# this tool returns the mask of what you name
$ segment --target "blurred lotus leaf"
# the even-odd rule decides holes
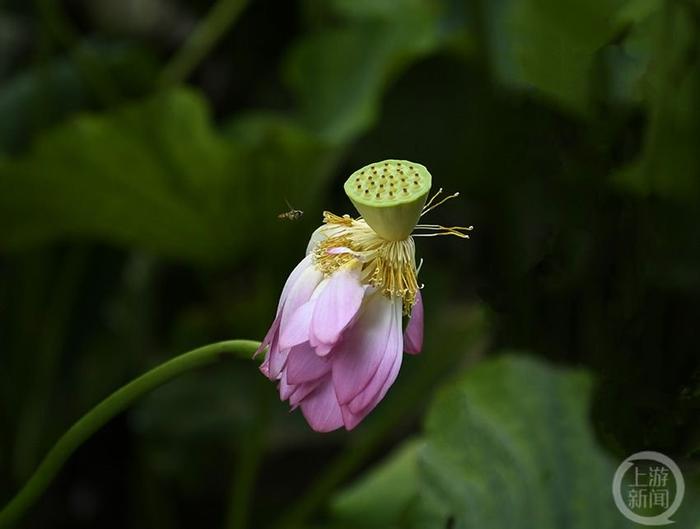
[[[593,436],[588,418],[590,403],[591,379],[585,372],[557,369],[535,360],[514,356],[505,356],[479,365],[439,395],[427,419],[428,445],[421,458],[425,486],[423,491],[456,519],[455,527],[561,528],[574,527],[602,529],[625,526],[610,499],[610,485],[614,467]]]
[[[446,36],[442,20],[441,3],[412,0],[402,0],[398,6],[384,2],[358,2],[336,1],[331,3],[331,14],[350,19],[348,24],[310,34],[297,43],[289,55],[286,66],[286,79],[299,98],[304,123],[324,138],[334,143],[344,142],[363,132],[375,120],[378,104],[386,84],[399,73],[412,60],[435,50]]]
[[[533,92],[550,97],[564,108],[574,112],[585,113],[590,109],[593,68],[597,54],[610,40],[618,29],[615,16],[623,4],[622,0],[576,0],[565,2],[554,0],[498,0],[484,3],[484,23],[488,50],[495,71],[502,80],[517,86],[534,88]]]
[[[674,199],[695,200],[700,194],[700,167],[697,138],[700,133],[700,115],[698,111],[700,100],[700,44],[695,34],[694,7],[680,3],[669,6],[664,10],[651,10],[638,34],[634,32],[627,39],[635,42],[644,37],[652,42],[651,56],[643,77],[643,94],[649,108],[649,126],[646,133],[644,150],[638,160],[614,175],[615,182],[623,188],[642,195],[654,194]]]
[[[416,499],[419,479],[417,461],[418,454],[424,443],[419,440],[411,440],[396,448],[390,457],[379,466],[340,493],[334,500],[331,507],[334,519],[340,527],[361,526],[368,529],[378,528],[387,529],[400,526],[398,521],[405,517],[407,506]]]
[[[518,529],[575,528],[596,529],[632,527],[615,508],[609,491],[616,465],[597,443],[588,420],[592,383],[587,372],[560,369],[527,357],[505,355],[479,364],[442,390],[428,412],[425,439],[412,441],[399,448],[382,464],[341,493],[332,504],[334,527],[400,528],[407,527],[443,529],[447,527],[475,529],[484,527]],[[697,520],[698,503],[690,495],[674,519],[681,521]]]
[[[147,247],[166,254],[205,260],[217,253],[222,227],[214,221],[222,216],[225,204],[223,193],[226,175],[235,159],[223,140],[217,137],[210,127],[204,102],[192,92],[182,90],[169,93],[141,104],[128,106],[105,115],[83,115],[51,131],[42,137],[28,156],[0,165],[0,240],[5,248],[19,248],[67,235],[90,236],[121,244]]]
[[[17,250],[65,237],[86,237],[149,250],[164,255],[202,263],[217,262],[231,256],[254,236],[254,230],[240,230],[240,225],[281,229],[274,213],[284,207],[283,189],[306,188],[311,198],[327,162],[325,147],[301,129],[278,118],[247,118],[231,125],[232,133],[225,137],[213,128],[205,101],[194,90],[176,89],[104,114],[84,114],[46,133],[27,156],[0,161],[0,244],[4,249]]]
[[[3,118],[0,122],[0,151],[14,151],[23,147],[44,127],[50,126],[79,111],[90,108],[95,104],[96,94],[91,93],[92,87],[86,81],[85,75],[74,57],[60,56],[42,62],[38,65],[20,72],[0,86],[0,114]],[[100,73],[117,82],[120,92],[126,95],[142,93],[148,88],[157,68],[155,58],[144,48],[131,45],[107,45],[84,41],[77,49],[77,53],[84,49],[100,52]]]

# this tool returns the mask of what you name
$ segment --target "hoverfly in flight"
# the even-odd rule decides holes
[[[285,198],[285,201],[289,209],[289,210],[283,213],[278,214],[278,218],[293,221],[295,221],[301,218],[303,214],[303,210],[294,209]]]

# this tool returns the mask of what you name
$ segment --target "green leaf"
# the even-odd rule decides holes
[[[653,12],[644,27],[653,43],[652,56],[643,78],[644,96],[650,116],[643,150],[639,159],[614,175],[614,182],[622,188],[640,195],[655,195],[678,200],[695,200],[700,194],[700,162],[698,158],[698,141],[700,134],[700,49],[692,16],[693,6],[670,3],[661,11]],[[630,38],[635,38],[637,34],[633,33]]]
[[[443,529],[447,527],[466,529],[619,529],[636,527],[618,512],[612,500],[611,485],[617,464],[596,442],[589,419],[592,383],[590,376],[584,371],[557,368],[525,356],[505,355],[479,364],[440,391],[428,412],[425,437],[401,447],[383,462],[339,495],[332,505],[334,527],[412,527],[423,529]],[[686,477],[688,488],[683,505],[673,518],[681,528],[697,529],[700,503],[689,473]]]
[[[194,93],[182,90],[170,92],[136,105],[130,105],[107,115],[83,115],[41,137],[31,153],[23,158],[3,162],[0,166],[0,244],[3,248],[16,249],[68,235],[97,237],[114,243],[147,247],[166,254],[209,261],[217,252],[217,233],[212,228],[211,217],[217,207],[215,190],[222,185],[232,156],[226,144],[215,136],[210,127],[204,103]]]
[[[241,117],[229,125],[226,135],[214,130],[205,101],[194,91],[180,89],[159,94],[147,100],[106,113],[81,115],[41,136],[30,153],[17,159],[0,159],[0,246],[5,250],[19,250],[66,238],[88,238],[200,263],[217,263],[244,252],[245,245],[257,242],[261,232],[280,247],[299,240],[288,236],[296,228],[278,220],[277,214],[286,208],[285,197],[304,207],[314,203],[337,157],[336,152],[293,122],[276,115],[256,114]],[[320,224],[320,214],[309,221]]]
[[[0,151],[13,152],[25,147],[29,140],[44,128],[53,125],[76,112],[90,108],[95,99],[84,79],[82,73],[72,58],[61,56],[22,71],[0,86],[0,128]],[[119,83],[119,91],[126,95],[144,92],[155,72],[154,58],[143,49],[121,45],[105,45],[89,41],[81,44],[80,48],[99,50],[102,68],[109,77]]]
[[[502,80],[520,87],[531,87],[543,95],[552,99],[568,110],[583,113],[588,110],[591,97],[593,67],[597,53],[609,42],[617,29],[616,16],[622,0],[575,0],[564,2],[556,0],[500,0],[495,2],[484,2],[488,45],[495,72]]]
[[[251,211],[250,224],[265,224],[264,229],[274,231],[289,227],[278,221],[276,214],[287,207],[285,198],[295,207],[308,208],[320,198],[326,178],[337,163],[338,150],[329,146],[292,120],[273,113],[257,112],[240,116],[226,127],[226,132],[233,143],[238,145],[245,159],[247,191],[259,206],[256,211]],[[261,212],[266,206],[272,208],[261,216]],[[314,222],[318,224],[322,218],[319,214]]]
[[[397,4],[337,1],[333,3],[334,15],[349,19],[343,28],[327,29],[303,38],[295,47],[288,58],[285,69],[287,82],[297,94],[301,108],[303,122],[327,140],[334,143],[349,141],[362,132],[374,121],[381,96],[386,84],[399,73],[407,63],[436,49],[445,36],[441,24],[441,4],[434,2],[403,0]]]
[[[340,526],[385,529],[400,527],[398,523],[411,501],[416,499],[418,492],[418,472],[417,457],[423,443],[417,439],[406,442],[396,449],[389,458],[345,490],[334,499],[331,508],[334,519],[338,521]]]
[[[644,78],[651,59],[653,45],[648,21],[644,21],[634,25],[634,29],[623,41],[616,45],[606,47],[602,55],[602,63],[607,80],[605,84],[607,92],[606,97],[610,102],[620,105],[638,105],[644,102]]]
[[[618,13],[617,18],[621,24],[630,23],[638,23],[642,22],[655,12],[659,10],[663,4],[663,0],[628,0],[621,8]]]
[[[526,528],[592,528],[600,529],[625,526],[610,499],[610,485],[614,469],[608,458],[595,441],[588,420],[591,380],[584,372],[559,370],[526,358],[506,356],[478,365],[460,381],[445,389],[435,401],[427,420],[427,447],[421,458],[429,496],[440,498],[457,522],[455,527]]]

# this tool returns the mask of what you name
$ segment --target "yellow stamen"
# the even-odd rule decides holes
[[[343,266],[361,266],[361,281],[376,288],[388,297],[402,297],[405,314],[409,314],[415,302],[417,293],[422,286],[418,284],[415,257],[415,245],[413,237],[429,237],[451,235],[463,238],[469,238],[468,232],[474,227],[446,226],[435,224],[417,224],[414,229],[418,231],[401,240],[389,240],[378,235],[363,218],[353,219],[347,215],[339,216],[324,210],[324,223],[323,234],[327,237],[314,247],[314,260],[317,267],[325,276],[330,276]],[[457,197],[459,193],[450,194],[438,201],[442,188],[427,203],[422,211],[421,216],[436,208],[448,200]],[[340,248],[347,248],[348,251],[336,251]]]
[[[439,190],[430,198],[428,202],[424,207],[421,213],[421,217],[436,208],[443,204],[447,201],[451,199],[455,198],[459,196],[459,192],[456,192],[443,198],[439,202],[432,204],[443,191],[443,188],[439,188]]]
[[[319,270],[327,276],[354,260],[362,265],[361,280],[376,288],[388,297],[402,297],[404,306],[404,311],[408,313],[414,304],[418,287],[416,276],[415,247],[412,237],[397,241],[389,241],[378,236],[367,224],[364,220],[353,220],[346,216],[342,217],[324,211],[324,223],[329,226],[330,236],[318,244],[314,250],[314,260]],[[329,253],[329,249],[346,247],[353,252]]]
[[[469,234],[463,232],[471,231],[475,228],[472,226],[464,227],[458,226],[446,227],[441,225],[431,224],[421,224],[416,226],[416,230],[423,230],[437,232],[435,233],[414,233],[413,237],[429,237],[451,235],[466,239],[470,238]]]
[[[464,227],[458,226],[447,227],[437,224],[417,224],[413,230],[419,230],[434,231],[435,233],[413,233],[413,237],[430,237],[450,235],[469,240],[470,236],[465,232],[474,230],[473,226]],[[442,194],[444,188],[439,188],[437,192],[430,198],[421,213],[421,217],[451,199],[459,196],[459,192],[456,192],[443,198],[439,201],[435,202],[437,198]]]

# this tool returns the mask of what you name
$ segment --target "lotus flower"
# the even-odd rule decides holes
[[[406,161],[388,160],[367,166],[354,173],[345,184],[345,191],[363,216],[358,219],[324,212],[324,224],[312,234],[305,256],[290,275],[283,289],[274,321],[258,351],[267,350],[260,370],[271,380],[278,381],[281,399],[290,403],[293,410],[299,407],[311,427],[318,432],[327,432],[343,427],[350,430],[359,424],[383,398],[397,377],[401,366],[403,353],[416,354],[421,351],[423,340],[423,304],[417,277],[414,237],[451,234],[467,238],[466,228],[447,228],[436,225],[416,224],[420,216],[456,194],[433,204],[440,191],[425,205],[431,182],[431,175],[422,165]],[[409,318],[403,331],[403,317]]]

